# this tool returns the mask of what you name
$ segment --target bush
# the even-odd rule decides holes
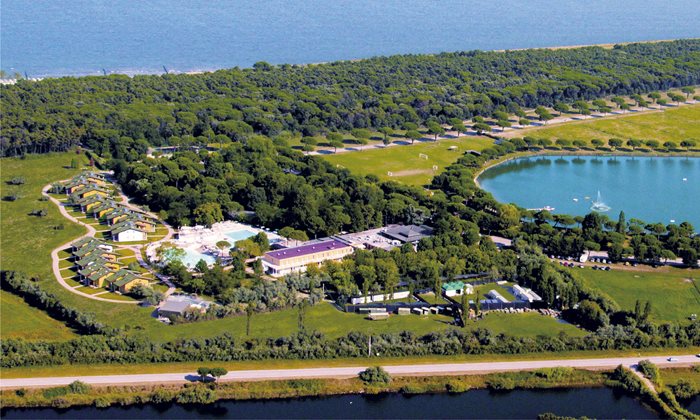
[[[150,395],[149,399],[151,403],[159,404],[166,403],[172,401],[173,395],[168,391],[164,389],[158,389]]]
[[[391,381],[391,377],[382,367],[378,366],[376,367],[370,367],[359,373],[359,377],[365,384],[370,385],[388,385]]]
[[[515,382],[513,378],[505,376],[499,375],[495,375],[488,379],[486,383],[487,387],[493,390],[503,391],[508,390],[513,390],[515,387]]]
[[[106,408],[110,406],[111,404],[110,400],[106,397],[102,396],[95,399],[94,402],[95,407],[100,408]]]
[[[647,378],[656,385],[660,385],[660,376],[659,372],[658,367],[648,360],[641,360],[638,365],[638,370]]]
[[[23,388],[22,388],[15,390],[15,394],[19,397],[23,397],[25,396],[27,391]]]
[[[204,385],[196,385],[194,386],[189,386],[178,393],[175,399],[177,403],[184,404],[208,404],[216,401],[216,392],[210,388]]]
[[[462,393],[468,391],[470,388],[470,386],[464,383],[457,380],[451,380],[446,384],[446,388],[447,392],[452,393]]]
[[[696,395],[700,393],[700,390],[694,386],[694,384],[689,381],[681,378],[678,382],[670,386],[671,389],[675,397],[681,400],[688,400],[692,398]]]

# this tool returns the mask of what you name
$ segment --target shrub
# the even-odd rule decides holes
[[[378,366],[376,367],[370,367],[359,373],[359,377],[365,384],[370,385],[388,385],[391,381],[391,377],[382,367]]]
[[[658,367],[648,360],[641,360],[638,365],[638,370],[646,377],[655,384],[659,386],[660,376]]]
[[[27,390],[23,388],[22,388],[15,390],[15,394],[19,397],[24,397],[26,394]]]
[[[153,393],[151,394],[149,399],[151,403],[160,404],[169,402],[173,399],[173,395],[168,391],[164,389],[158,389]]]
[[[110,400],[106,397],[102,396],[95,399],[94,402],[95,407],[101,408],[105,408],[110,406],[111,404]]]
[[[446,388],[447,392],[452,393],[462,393],[468,391],[470,388],[470,386],[460,381],[456,380],[451,380],[446,384]]]
[[[175,399],[179,404],[208,404],[214,402],[216,399],[216,392],[210,388],[204,385],[196,385],[194,386],[189,386],[178,393]]]
[[[75,381],[68,385],[68,390],[70,393],[79,394],[85,394],[89,392],[91,388],[90,385],[80,381]]]
[[[700,390],[694,386],[694,384],[689,381],[684,379],[680,379],[677,383],[671,385],[671,389],[675,397],[681,400],[688,400],[692,398],[700,392]]]
[[[487,387],[493,390],[503,391],[506,390],[513,390],[515,387],[515,382],[513,378],[505,376],[499,375],[495,375],[488,379],[486,383]]]

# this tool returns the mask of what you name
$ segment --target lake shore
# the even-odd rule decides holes
[[[113,405],[127,405],[170,402],[207,404],[222,400],[260,400],[360,394],[374,394],[397,393],[405,394],[448,393],[460,393],[478,389],[500,390],[593,387],[604,387],[610,371],[577,370],[570,368],[553,368],[527,372],[509,372],[480,375],[419,376],[406,376],[394,377],[389,384],[379,385],[364,384],[359,378],[331,379],[305,379],[240,382],[173,384],[119,386],[92,386],[80,393],[63,392],[64,387],[37,389],[3,390],[1,394],[1,408],[37,408],[42,407],[65,408],[83,406],[107,407]]]

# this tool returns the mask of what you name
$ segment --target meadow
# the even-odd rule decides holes
[[[372,174],[383,180],[392,180],[411,185],[427,185],[435,175],[441,172],[460,157],[468,150],[480,151],[493,144],[493,140],[487,137],[475,136],[467,136],[453,139],[440,140],[436,142],[425,140],[417,142],[413,145],[399,145],[390,147],[333,154],[322,154],[323,158],[335,165],[346,168],[355,174],[366,175]],[[420,154],[427,155],[427,159],[420,158]],[[450,146],[456,146],[457,150],[450,150]],[[434,166],[437,166],[437,170],[433,170]]]
[[[610,138],[651,140],[657,140],[662,144],[667,141],[673,141],[677,143],[685,139],[694,139],[700,142],[700,103],[677,108],[669,107],[662,111],[641,113],[637,115],[633,112],[617,115],[571,122],[527,128],[506,132],[506,137],[516,137],[531,136],[539,138],[547,138],[551,140],[561,139],[589,141],[593,139],[606,140]]]
[[[78,336],[62,323],[51,318],[43,311],[32,307],[27,304],[19,297],[5,291],[0,291],[0,327],[3,339],[12,338],[21,338],[27,340],[67,340]]]
[[[700,279],[697,271],[674,269],[665,266],[654,272],[646,271],[627,271],[623,270],[599,271],[586,269],[577,272],[586,284],[601,291],[606,294],[626,310],[634,310],[637,299],[644,303],[649,300],[652,304],[651,318],[658,321],[685,321],[693,313],[700,313],[700,292],[693,286],[693,280],[700,288]]]

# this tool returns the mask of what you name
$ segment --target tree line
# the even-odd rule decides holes
[[[285,131],[309,137],[353,130],[414,130],[418,126],[428,127],[431,134],[438,135],[442,124],[478,117],[492,117],[505,124],[504,114],[523,115],[522,109],[562,104],[557,108],[611,95],[639,94],[700,83],[700,40],[680,40],[668,42],[622,45],[609,49],[599,47],[553,50],[532,50],[497,52],[472,51],[431,55],[404,55],[313,65],[271,65],[260,63],[249,70],[236,68],[198,75],[153,75],[129,77],[121,75],[47,79],[37,82],[19,80],[16,84],[0,86],[1,122],[0,147],[3,156],[67,150],[79,143],[106,157],[133,158],[150,146],[242,142],[255,134],[276,136]]]

